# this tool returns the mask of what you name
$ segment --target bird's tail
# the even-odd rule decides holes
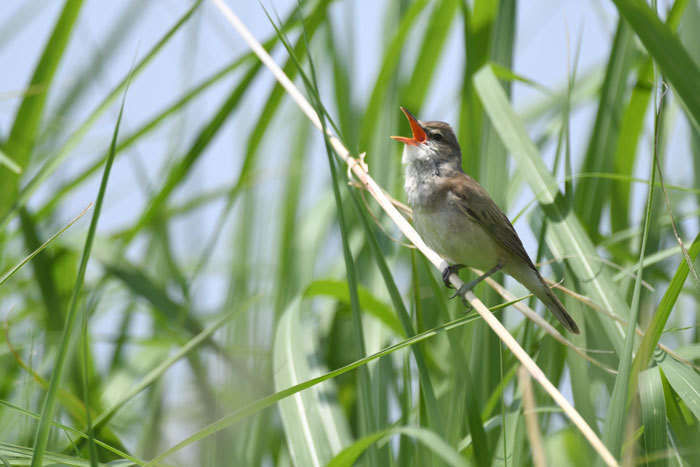
[[[578,326],[549,286],[538,273],[538,278],[540,282],[541,286],[533,290],[533,293],[538,297],[563,325],[567,330],[575,334],[579,334],[580,332]]]
[[[541,301],[545,304],[547,308],[551,311],[567,330],[575,334],[581,333],[576,323],[566,310],[563,305],[536,269],[531,266],[527,268],[524,264],[521,269],[509,273],[519,281],[527,288]]]

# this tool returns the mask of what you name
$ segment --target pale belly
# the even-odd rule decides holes
[[[507,262],[509,256],[499,244],[479,226],[464,215],[458,214],[445,209],[434,209],[427,211],[421,208],[415,208],[413,214],[415,227],[417,231],[428,245],[452,264],[461,264],[486,271],[496,266],[499,261],[503,264]]]

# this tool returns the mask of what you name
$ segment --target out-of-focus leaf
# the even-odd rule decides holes
[[[22,174],[22,169],[14,160],[9,157],[0,149],[0,165],[5,167],[12,172],[18,175]]]
[[[12,159],[20,167],[25,167],[29,161],[37,136],[47,97],[47,92],[26,94],[19,107],[7,141],[3,144],[3,152]],[[42,55],[34,71],[31,81],[29,86],[36,86],[40,85],[49,88],[73,31],[73,26],[82,7],[82,0],[66,0],[62,11],[46,44]],[[10,198],[16,189],[17,183],[17,178],[6,171],[0,170],[0,205],[5,206],[10,205]]]
[[[355,442],[340,453],[328,463],[328,467],[348,467],[353,466],[360,455],[370,446],[375,443],[379,443],[388,439],[397,434],[411,437],[422,443],[429,448],[439,457],[449,465],[456,467],[460,467],[468,465],[464,458],[451,446],[436,434],[432,431],[419,427],[405,426],[403,427],[399,426],[378,432],[367,436]]]
[[[359,284],[358,289],[359,297],[362,308],[373,315],[398,335],[405,337],[404,331],[396,315],[390,306],[378,299],[367,289],[363,286]],[[331,296],[349,305],[350,301],[347,283],[343,281],[327,280],[317,280],[308,285],[303,295],[307,298],[309,297],[326,295]]]
[[[700,376],[696,371],[666,354],[664,352],[657,360],[670,384],[685,404],[693,413],[698,420],[700,420]]]
[[[667,465],[665,454],[668,445],[667,440],[666,412],[663,387],[658,367],[654,367],[644,371],[639,376],[639,391],[641,402],[642,417],[644,428],[644,437],[647,457],[651,459],[647,461],[647,465],[654,467],[661,467]]]
[[[601,90],[595,122],[581,170],[585,172],[610,172],[615,161],[611,156],[617,144],[619,132],[619,122],[622,118],[628,78],[632,65],[634,54],[633,34],[624,20],[620,18],[608,62],[605,79]],[[608,200],[611,182],[598,178],[580,179],[575,192],[575,208],[582,225],[594,239],[598,234],[599,226],[603,210],[599,208]]]
[[[338,403],[336,385],[331,381],[326,381],[279,402],[279,408],[290,452],[295,465],[314,466],[324,466],[336,455],[352,442],[349,425]],[[290,304],[280,319],[275,335],[273,357],[275,388],[279,391],[312,379],[327,372],[317,357],[320,353],[312,322],[303,312],[304,301],[298,296]]]
[[[638,348],[633,363],[631,381],[634,381],[635,375],[639,373],[646,368],[659,341],[673,308],[676,303],[681,290],[689,272],[689,268],[685,259],[681,259],[678,267],[665,292]],[[700,233],[695,239],[688,250],[689,257],[694,260],[700,252]]]
[[[613,0],[621,17],[627,21],[657,64],[670,85],[690,120],[696,128],[700,128],[700,93],[697,92],[700,87],[700,69],[683,46],[680,40],[669,26],[661,21],[648,4],[641,0]]]
[[[116,153],[116,145],[130,79],[127,83],[111,141],[109,152],[110,156],[107,160],[95,203],[95,207],[84,245],[79,268],[73,289],[60,345],[54,363],[50,382],[44,401],[39,422],[36,429],[32,459],[32,467],[42,467],[48,440],[61,380],[66,366],[73,335],[76,330],[76,325],[79,303],[81,299],[87,266],[96,233],[97,226],[103,205],[109,177]]]

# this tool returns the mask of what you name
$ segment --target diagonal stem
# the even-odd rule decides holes
[[[466,291],[464,297],[518,359],[530,375],[537,381],[562,409],[598,453],[608,466],[618,466],[617,461],[583,418],[550,381],[539,367],[501,323],[471,291]],[[331,144],[339,156],[350,166],[353,173],[407,238],[418,248],[440,272],[450,265],[427,245],[387,197],[380,186],[369,175],[338,138],[330,130],[325,129]],[[280,83],[289,95],[317,128],[323,130],[319,117],[310,104],[267,52],[223,0],[211,0],[229,22]],[[455,273],[448,277],[454,287],[458,289],[465,283]]]

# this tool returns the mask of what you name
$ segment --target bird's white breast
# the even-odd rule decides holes
[[[443,201],[436,201],[434,205],[427,209],[419,206],[414,208],[414,224],[418,232],[428,245],[453,264],[462,264],[484,270],[492,269],[499,261],[505,262],[508,258],[502,247],[482,228],[455,207],[446,206],[448,200]]]

